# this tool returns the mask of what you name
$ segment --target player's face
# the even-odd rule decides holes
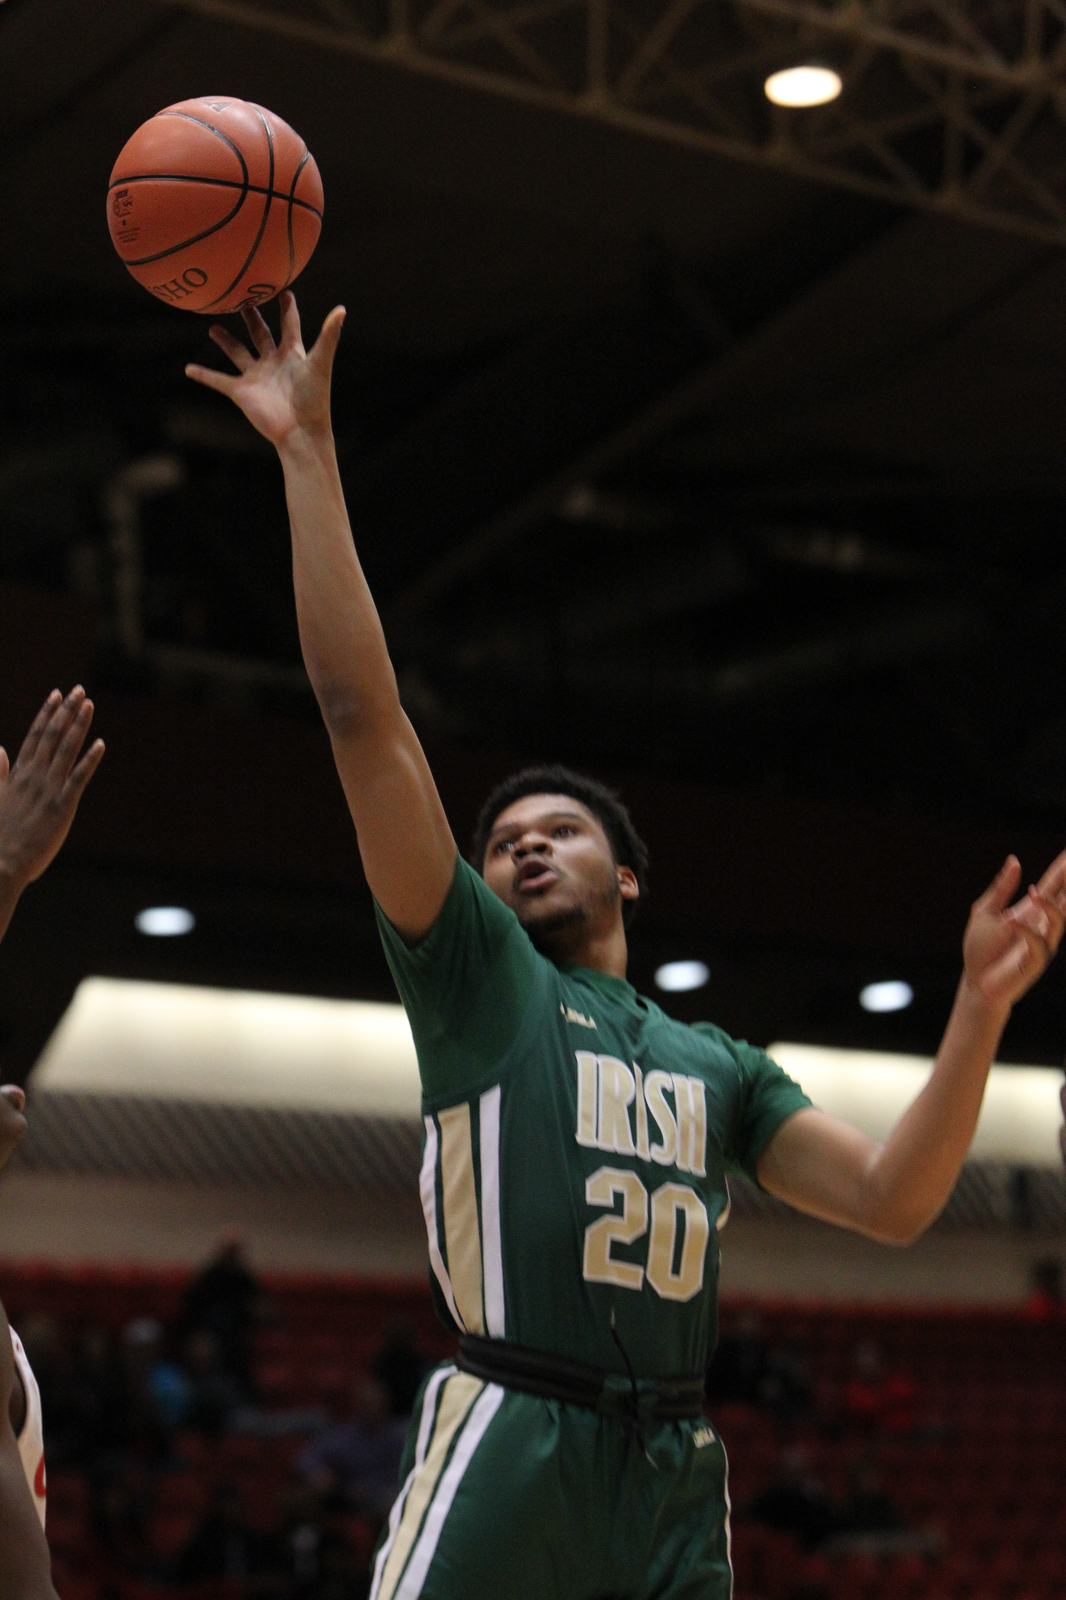
[[[600,931],[603,924],[620,916],[622,898],[635,898],[636,886],[631,870],[617,866],[601,823],[584,805],[568,796],[545,794],[523,797],[498,815],[487,843],[483,872],[486,883],[516,914],[535,942],[569,930]]]

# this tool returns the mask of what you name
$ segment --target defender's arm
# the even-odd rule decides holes
[[[52,1583],[49,1551],[22,1465],[13,1419],[13,1412],[24,1412],[24,1403],[17,1404],[16,1386],[21,1389],[15,1369],[10,1331],[4,1307],[0,1302],[0,1595],[5,1600],[58,1600]],[[25,1133],[22,1090],[6,1087],[0,1090],[0,1169]]]
[[[48,697],[28,731],[13,767],[9,768],[7,753],[0,747],[0,940],[6,931],[22,891],[46,870],[67,836],[79,802],[105,751],[99,739],[78,759],[93,717],[93,705],[79,684],[64,699],[56,689]]]
[[[304,660],[324,718],[355,827],[369,886],[387,916],[407,939],[416,940],[431,928],[448,893],[455,867],[456,847],[421,746],[402,708],[381,624],[355,550],[337,466],[329,410],[331,368],[344,318],[342,307],[333,310],[310,353],[304,351],[294,297],[283,295],[281,341],[276,345],[259,311],[245,311],[244,320],[257,357],[219,326],[210,335],[239,370],[236,378],[196,365],[185,368],[190,377],[227,395],[277,448],[284,472],[292,536],[297,615]]]
[[[1016,906],[1007,905],[1021,878],[1019,863],[1011,856],[987,892],[974,904],[964,940],[965,969],[931,1076],[883,1145],[837,1119],[813,1109],[798,1112],[780,1127],[759,1160],[758,1177],[764,1188],[803,1211],[888,1243],[909,1244],[936,1218],[951,1193],[976,1128],[988,1072],[1012,1006],[1039,977],[1059,946],[1066,914],[1066,852]]]

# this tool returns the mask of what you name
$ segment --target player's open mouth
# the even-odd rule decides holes
[[[559,874],[546,863],[533,861],[525,863],[516,873],[516,889],[522,893],[533,893],[546,888],[558,880]]]

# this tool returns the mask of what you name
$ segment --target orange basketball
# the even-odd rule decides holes
[[[186,100],[159,112],[136,131],[124,147],[112,171],[108,195],[108,223],[114,246],[134,279],[163,301],[190,311],[217,315],[267,300],[292,283],[306,265],[319,239],[324,195],[318,169],[303,140],[279,117],[258,105],[222,95]]]

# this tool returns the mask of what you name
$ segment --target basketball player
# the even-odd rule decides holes
[[[57,690],[49,696],[30,729],[13,768],[0,747],[0,939],[4,936],[22,890],[43,873],[65,840],[82,794],[105,752],[99,739],[79,758],[92,718],[94,708],[79,685],[64,699]],[[25,1354],[0,1302],[0,1597],[4,1600],[56,1600],[45,1536],[46,1484],[40,1394]],[[0,1086],[0,1171],[4,1168],[25,1133],[25,1095],[19,1086]]]
[[[400,1494],[376,1556],[371,1600],[726,1600],[731,1591],[725,1454],[701,1412],[703,1371],[716,1334],[717,1234],[729,1211],[725,1167],[735,1164],[796,1208],[887,1242],[907,1243],[931,1222],[948,1198],[974,1131],[989,1066],[1010,1010],[1056,952],[1066,911],[1066,854],[1014,905],[1020,865],[1011,857],[970,913],[957,996],[930,1080],[883,1145],[818,1110],[768,1056],[709,1025],[678,1025],[626,983],[626,921],[644,886],[646,854],[620,801],[601,786],[557,767],[518,774],[488,799],[469,865],[460,859],[423,752],[401,706],[381,627],[352,542],[332,443],[328,387],[344,311],[333,311],[312,351],[304,353],[294,297],[284,295],[278,346],[258,312],[244,313],[254,354],[222,327],[211,332],[238,375],[189,366],[188,375],[232,398],[281,456],[292,529],[296,599],[304,659],[331,737],[391,967],[411,1022],[423,1082],[425,1141],[421,1186],[435,1293],[461,1337],[458,1357],[430,1375],[415,1408]]]

